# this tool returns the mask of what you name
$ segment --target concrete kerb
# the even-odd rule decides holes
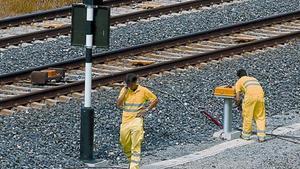
[[[238,131],[235,130],[229,133],[225,134],[223,130],[221,130],[219,131],[214,133],[213,136],[214,138],[218,138],[227,140],[231,140],[240,138],[241,133],[242,132]]]
[[[234,139],[236,140],[227,141],[223,143],[219,144],[207,149],[191,154],[177,158],[169,160],[167,160],[147,165],[141,167],[141,169],[163,169],[173,167],[180,165],[198,160],[204,159],[204,158],[216,155],[226,150],[236,148],[254,143],[256,141],[252,140],[248,141],[240,139]],[[283,127],[278,128],[274,130],[272,134],[280,135],[295,131],[300,130],[300,123],[296,123],[291,125]]]
[[[96,160],[89,162],[85,162],[85,165],[88,167],[93,168],[106,167],[110,164],[109,163],[107,160],[103,160],[97,159]]]

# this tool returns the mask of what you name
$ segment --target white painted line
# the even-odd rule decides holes
[[[241,139],[238,139],[234,140],[228,141],[204,150],[191,154],[177,158],[163,161],[147,165],[141,167],[141,169],[163,169],[180,165],[205,158],[208,157],[216,155],[228,149],[236,148],[239,147],[250,144],[255,142],[254,140],[248,141],[246,141]],[[296,123],[294,124],[289,126],[283,127],[277,128],[279,129],[274,130],[273,134],[286,134],[286,133],[295,131],[300,130],[300,123]]]

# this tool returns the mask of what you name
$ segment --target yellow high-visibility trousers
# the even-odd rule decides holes
[[[254,120],[256,124],[257,130],[257,136],[262,139],[266,136],[265,132],[266,128],[266,120],[265,103],[264,98],[260,97],[248,97],[246,96],[243,101],[242,109],[243,109],[242,115],[243,119],[243,130],[242,134],[244,138],[250,138],[252,131],[252,122],[254,118]]]
[[[121,124],[120,135],[120,142],[122,146],[124,152],[130,163],[130,169],[138,169],[140,168],[141,152],[141,147],[144,136],[143,122],[143,118],[135,118],[135,119],[127,123],[123,124]]]

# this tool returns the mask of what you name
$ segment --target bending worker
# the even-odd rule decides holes
[[[241,69],[237,71],[237,75],[240,79],[236,82],[235,87],[236,96],[235,100],[238,106],[239,106],[241,101],[240,98],[240,93],[244,93],[244,99],[242,105],[243,130],[241,136],[242,139],[249,140],[252,133],[252,122],[253,118],[256,123],[258,140],[259,142],[263,142],[265,140],[266,120],[265,105],[264,96],[264,92],[260,84],[259,84],[258,80],[253,77],[247,76],[247,72],[243,69]]]
[[[123,109],[122,120],[120,131],[120,142],[122,146],[124,152],[128,159],[130,163],[130,169],[140,169],[139,165],[141,157],[141,147],[144,135],[143,123],[143,119],[146,114],[153,108],[157,105],[158,101],[157,97],[147,88],[137,84],[137,75],[133,74],[128,74],[125,80],[126,86],[122,88],[119,96],[117,102],[117,106]]]

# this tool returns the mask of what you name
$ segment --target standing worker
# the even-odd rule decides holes
[[[252,122],[253,118],[256,124],[258,140],[260,142],[264,142],[265,140],[266,120],[265,105],[264,96],[264,92],[261,86],[258,81],[258,80],[253,77],[247,76],[247,74],[246,70],[242,69],[241,69],[237,71],[237,75],[240,79],[236,82],[235,87],[236,96],[235,100],[238,106],[239,106],[241,101],[240,98],[240,93],[244,93],[244,99],[242,105],[243,130],[241,136],[242,139],[249,140],[252,132]]]
[[[129,167],[131,169],[140,169],[139,165],[141,157],[141,147],[144,135],[143,123],[143,119],[146,114],[153,108],[157,105],[158,101],[157,97],[147,88],[137,84],[137,75],[133,74],[128,74],[125,80],[126,86],[122,88],[119,96],[117,102],[117,106],[123,110],[122,118],[122,122],[120,130],[120,142],[122,146],[124,152],[130,162]]]

